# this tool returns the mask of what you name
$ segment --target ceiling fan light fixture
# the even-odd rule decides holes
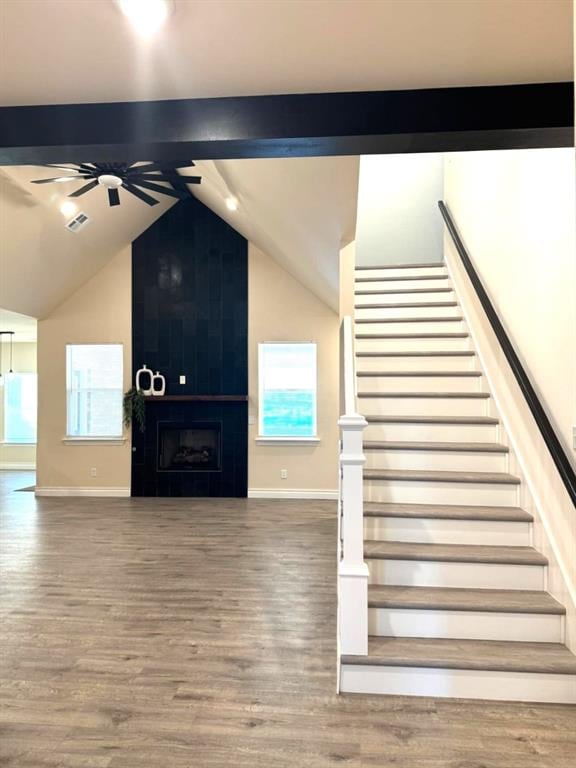
[[[120,177],[112,174],[103,174],[98,177],[98,183],[108,189],[116,189],[122,186],[123,182]]]
[[[118,4],[122,12],[127,18],[138,34],[144,37],[149,37],[159,30],[166,20],[169,14],[170,6],[167,0],[118,0]]]

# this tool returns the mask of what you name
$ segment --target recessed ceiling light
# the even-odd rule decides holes
[[[60,206],[60,212],[65,216],[71,216],[75,214],[77,210],[77,206],[73,202],[69,201],[64,201]]]
[[[231,211],[236,211],[238,208],[239,204],[237,198],[233,197],[228,197],[226,200],[226,207]]]
[[[118,0],[119,7],[123,13],[129,20],[132,25],[141,36],[148,37],[155,33],[162,26],[169,14],[170,6],[167,0]]]

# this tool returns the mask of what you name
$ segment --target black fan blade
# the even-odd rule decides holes
[[[184,182],[186,184],[200,184],[202,180],[202,177],[198,176],[179,176],[180,180]]]
[[[38,184],[42,184],[56,182],[60,182],[72,180],[80,180],[90,178],[92,177],[88,175],[76,175],[74,176],[65,176],[53,178],[36,180],[32,180],[31,183]]]
[[[140,187],[162,194],[180,199],[184,199],[189,197],[189,193],[184,191],[176,190],[171,187],[166,187],[151,183],[148,181],[138,179],[130,182],[135,186]]]
[[[118,189],[114,188],[109,188],[108,191],[109,203],[110,207],[116,206],[120,205],[120,198]]]
[[[141,165],[133,165],[127,168],[126,172],[129,177],[133,173],[167,170],[175,170],[181,168],[193,167],[196,164],[192,161],[165,161],[161,162],[153,162]]]
[[[136,187],[132,184],[128,182],[124,182],[122,186],[125,188],[135,196],[144,202],[151,206],[155,205],[160,202]]]
[[[80,196],[84,194],[95,187],[99,184],[98,180],[96,179],[87,184],[69,195],[69,197],[75,198]]]

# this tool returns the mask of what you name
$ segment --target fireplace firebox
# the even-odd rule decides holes
[[[158,443],[157,466],[158,472],[192,472],[221,471],[221,422],[190,422],[186,423],[158,422]]]

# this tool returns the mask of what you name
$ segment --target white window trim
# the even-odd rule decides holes
[[[279,444],[284,443],[293,445],[299,443],[303,444],[318,443],[321,441],[317,434],[318,426],[318,345],[316,341],[308,340],[278,340],[276,341],[263,341],[258,343],[258,430],[259,434],[255,439],[256,444]],[[263,411],[263,381],[261,373],[262,369],[262,358],[264,345],[272,345],[279,344],[285,345],[292,344],[307,344],[314,345],[315,349],[315,399],[314,422],[314,434],[309,436],[294,436],[286,435],[270,436],[262,435]]]
[[[92,444],[115,445],[122,445],[127,442],[127,438],[116,436],[98,436],[86,437],[64,436],[62,439],[62,443],[69,445],[88,445]]]

